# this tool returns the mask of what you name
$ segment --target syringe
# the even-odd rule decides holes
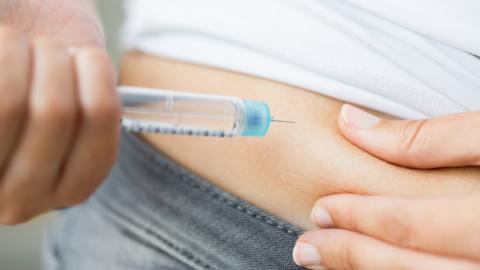
[[[249,100],[245,100],[235,97],[211,95],[154,89],[125,86],[120,86],[118,89],[123,105],[122,127],[127,131],[145,133],[157,133],[199,136],[224,137],[244,136],[257,137],[264,137],[268,132],[271,122],[282,122],[293,123],[288,121],[276,120],[271,117],[269,107],[265,102]]]

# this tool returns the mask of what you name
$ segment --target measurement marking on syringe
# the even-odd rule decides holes
[[[142,121],[137,121],[125,118],[122,118],[122,126],[124,130],[131,132],[142,132],[158,134],[167,134],[196,136],[219,137],[234,137],[236,133],[232,132],[228,132],[221,130],[216,130],[200,129],[190,128],[179,126],[168,126],[164,124],[159,124],[154,122]]]
[[[172,112],[166,112],[156,111],[152,109],[144,109],[129,108],[122,110],[126,113],[135,113],[152,115],[168,117],[172,117],[173,116]],[[182,118],[183,117],[188,117],[192,118],[207,117],[213,119],[228,119],[232,118],[232,116],[227,114],[220,114],[214,115],[206,113],[181,113]]]

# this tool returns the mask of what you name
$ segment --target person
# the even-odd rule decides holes
[[[480,210],[477,206],[480,202],[480,194],[470,196],[444,196],[409,198],[382,196],[340,195],[327,196],[319,200],[312,211],[312,218],[323,230],[310,231],[301,237],[294,251],[294,258],[298,264],[306,266],[310,269],[350,269],[461,269],[480,269],[479,238],[480,230],[477,225],[480,220]],[[480,150],[477,145],[477,139],[480,134],[478,127],[480,116],[478,112],[453,115],[430,120],[418,121],[396,121],[382,120],[363,111],[353,108],[355,117],[340,117],[339,124],[346,137],[363,149],[385,160],[404,166],[414,168],[432,168],[480,165]],[[407,137],[401,136],[396,131],[408,125],[416,128],[417,132]]]
[[[58,222],[52,229],[46,249],[46,269],[296,269],[291,253],[298,236],[315,225],[309,218],[310,207],[319,198],[338,193],[401,196],[458,195],[477,194],[479,169],[466,167],[425,171],[406,168],[389,163],[364,152],[346,140],[337,128],[335,119],[343,104],[339,99],[368,107],[378,115],[417,118],[478,109],[478,94],[478,41],[467,34],[479,20],[475,14],[462,14],[462,10],[475,10],[478,4],[465,1],[472,8],[452,9],[460,5],[436,6],[437,15],[447,10],[461,19],[452,21],[451,29],[461,28],[466,31],[446,31],[433,27],[421,27],[418,13],[416,24],[411,25],[402,14],[380,14],[369,4],[358,6],[342,1],[309,2],[245,1],[136,1],[126,2],[127,19],[124,34],[126,51],[120,73],[120,84],[240,96],[268,101],[275,116],[295,120],[297,125],[275,125],[266,139],[223,139],[122,134],[118,159],[106,182],[84,204],[61,211]],[[10,106],[9,116],[26,114],[25,119],[4,118],[21,126],[1,143],[10,147],[3,162],[1,223],[20,223],[48,210],[71,206],[85,200],[106,175],[116,154],[120,108],[115,92],[114,72],[103,50],[103,35],[89,1],[18,0],[3,2],[4,40],[4,67],[17,66],[1,74],[15,85],[2,88],[18,89],[20,106]],[[15,103],[2,99],[2,105]],[[27,76],[31,64],[33,76]],[[414,131],[406,128],[401,135]],[[379,11],[391,10],[388,5]],[[24,60],[24,65],[12,64]]]
[[[1,1],[0,52],[1,69],[0,90],[2,95],[0,109],[0,166],[2,174],[0,221],[4,225],[24,222],[41,213],[84,201],[105,177],[115,159],[119,135],[120,103],[115,90],[114,69],[103,47],[104,42],[103,33],[98,20],[93,13],[93,3],[85,0],[79,1],[48,0],[44,1]],[[95,157],[95,163],[90,162]]]

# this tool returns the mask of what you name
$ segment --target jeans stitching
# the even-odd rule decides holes
[[[165,161],[158,160],[155,155],[156,154],[147,153],[148,157],[145,155],[140,155],[138,151],[130,151],[138,157],[146,161],[154,163],[160,165],[160,167],[154,166],[153,165],[153,169],[157,170],[162,169],[162,171],[169,173],[173,177],[179,178],[191,186],[207,194],[214,199],[226,204],[232,208],[244,213],[251,217],[261,221],[265,223],[286,233],[295,237],[299,237],[300,233],[287,228],[281,224],[273,220],[261,213],[253,213],[247,208],[219,194],[217,190],[214,190],[214,187],[205,187],[195,182],[192,176],[184,172],[176,170],[175,166]],[[140,144],[142,142],[136,142],[131,139],[129,140],[136,144]]]
[[[97,205],[101,206],[101,208],[106,208],[107,215],[116,214],[113,216],[118,216],[130,223],[134,225],[135,227],[143,229],[144,232],[150,235],[152,235],[158,240],[162,242],[172,249],[180,254],[190,261],[203,268],[204,269],[216,269],[211,266],[203,261],[188,250],[176,245],[167,239],[156,233],[151,229],[136,222],[132,219],[118,211],[112,207],[108,206],[108,203],[99,198],[94,197],[94,199],[98,201]],[[128,233],[134,234],[132,231]],[[112,221],[115,222],[115,220]]]

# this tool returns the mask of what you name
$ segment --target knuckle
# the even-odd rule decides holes
[[[81,49],[77,53],[77,59],[80,59],[80,66],[86,67],[90,70],[96,73],[96,77],[100,79],[100,83],[103,83],[109,87],[112,87],[115,83],[114,77],[115,72],[114,67],[107,52],[103,49],[96,47],[86,47]]]
[[[344,265],[345,269],[354,270],[355,270],[359,269],[358,256],[358,249],[359,247],[355,240],[350,236],[347,239],[346,244],[341,254],[341,258],[344,263]]]
[[[400,127],[399,133],[401,137],[399,145],[400,151],[404,156],[404,158],[411,162],[411,163],[416,164],[420,161],[422,152],[425,148],[426,144],[428,141],[428,134],[426,126],[428,124],[428,120],[421,120],[419,121],[409,121]]]
[[[46,36],[39,36],[34,38],[33,43],[34,47],[38,49],[43,49],[56,48],[61,47],[61,43],[53,39]]]
[[[357,230],[358,228],[357,219],[358,217],[357,212],[358,214],[357,209],[354,208],[356,207],[346,207],[344,208],[345,216],[345,223],[347,227],[353,230]]]
[[[95,47],[85,47],[80,49],[77,52],[77,57],[86,63],[94,65],[96,70],[104,70],[105,68],[112,69],[114,68],[110,64],[109,57],[106,51],[103,49]]]
[[[34,58],[37,59],[42,59],[45,57],[51,57],[51,55],[61,55],[66,59],[70,59],[68,58],[63,56],[67,55],[68,51],[67,50],[66,45],[59,41],[49,37],[45,36],[40,36],[35,38],[32,42],[34,50]]]
[[[120,119],[121,111],[120,106],[115,100],[111,99],[100,99],[93,102],[86,108],[88,117],[90,121],[94,126],[107,129],[111,129],[116,127]]]
[[[411,246],[415,238],[415,233],[412,229],[409,223],[411,219],[410,220],[410,215],[407,211],[403,210],[399,207],[397,207],[396,210],[386,215],[381,221],[385,229],[385,234],[389,241],[395,244],[402,246]]]
[[[51,40],[44,36],[37,36],[39,37],[35,37],[32,42],[33,46],[35,49],[36,50],[41,50],[49,46]]]
[[[84,47],[79,50],[78,54],[84,57],[91,58],[95,60],[103,60],[107,58],[108,57],[107,54],[104,49],[96,47]]]
[[[32,111],[32,118],[41,123],[50,126],[61,126],[65,125],[69,123],[74,119],[75,115],[75,111],[73,107],[63,103],[59,102],[54,102],[50,100],[45,99],[36,102]]]

